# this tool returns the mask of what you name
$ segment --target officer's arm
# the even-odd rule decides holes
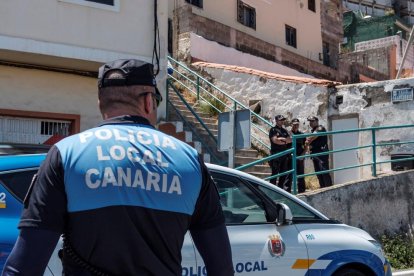
[[[43,275],[43,274],[60,236],[59,233],[43,229],[27,228],[22,228],[22,229],[11,253],[6,261],[2,275],[4,276],[15,275]]]
[[[199,160],[201,167],[202,186],[200,191],[195,210],[192,216],[190,228],[189,228],[195,244],[205,263],[208,275],[216,275],[221,276],[234,275],[231,253],[230,243],[225,225],[225,220],[221,206],[219,193],[211,176],[200,155]]]
[[[271,138],[271,139],[273,143],[274,143],[278,145],[284,145],[290,142],[287,141],[287,138],[282,137],[279,137],[275,135]]]
[[[207,275],[215,275],[222,276],[234,275],[232,260],[231,250],[228,236],[226,228],[223,222],[223,224],[216,226],[212,228],[192,230],[191,234],[195,244],[199,252],[202,257],[207,269]]]
[[[305,143],[305,144],[309,145],[310,144],[315,140],[319,138],[319,136],[310,136],[312,137],[307,137]],[[320,126],[318,126],[315,130],[314,132],[317,133],[321,132],[325,132],[325,130]]]

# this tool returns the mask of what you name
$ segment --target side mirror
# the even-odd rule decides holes
[[[293,217],[292,213],[290,209],[286,204],[282,203],[277,203],[276,206],[277,210],[276,225],[279,226],[283,225],[290,224],[292,223]]]

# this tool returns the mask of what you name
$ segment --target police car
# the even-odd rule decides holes
[[[209,169],[216,183],[220,196],[232,248],[234,268],[237,275],[391,275],[391,270],[379,243],[366,232],[330,219],[304,202],[269,183],[245,173],[220,166],[208,164]],[[22,201],[33,177],[46,154],[18,155],[0,156],[0,271],[1,271],[18,235],[17,226],[22,208]],[[182,276],[206,275],[206,270],[189,234],[185,238],[182,254]],[[57,251],[62,245],[58,244],[44,275],[60,275],[62,270]]]

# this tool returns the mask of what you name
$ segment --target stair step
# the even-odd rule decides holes
[[[188,122],[192,122],[195,123],[200,124],[198,120],[196,119],[192,113],[187,113],[186,111],[186,114],[192,114],[187,116],[180,111],[181,114],[185,117]],[[208,117],[202,117],[201,119],[204,123],[208,123],[217,124],[217,120],[216,118]],[[176,112],[173,110],[172,109],[169,115],[170,120],[181,120],[181,118],[178,114],[177,116]]]
[[[158,125],[158,130],[159,130],[169,135],[174,135],[176,132],[176,127],[173,123],[169,122],[167,122]]]
[[[236,156],[245,157],[256,157],[257,159],[258,155],[258,152],[256,150],[252,149],[244,149],[240,150],[236,150],[235,156],[236,154]]]
[[[264,173],[268,175],[272,174],[271,173],[271,169],[270,166],[266,165],[255,165],[255,166],[247,168],[242,171],[250,173],[256,172],[259,173]]]
[[[253,162],[258,160],[261,158],[255,157],[250,157],[240,156],[236,154],[235,157],[235,163],[241,164],[245,164]],[[260,164],[257,165],[267,165],[267,162],[264,163]]]
[[[270,176],[270,174],[257,172],[250,172],[248,173],[259,178],[263,179],[269,176]]]

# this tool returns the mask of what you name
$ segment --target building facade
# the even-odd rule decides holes
[[[163,1],[131,0],[42,0],[32,1],[17,0],[0,2],[0,94],[2,98],[0,102],[0,142],[42,143],[54,136],[66,136],[95,126],[101,119],[97,104],[97,73],[99,66],[106,62],[121,58],[135,58],[153,63],[160,68],[159,79],[160,91],[163,91],[166,67],[167,37],[167,3]],[[156,19],[159,25],[156,36],[154,25]],[[158,47],[154,53],[154,38]],[[163,108],[159,117],[164,116]]]
[[[301,73],[311,75],[320,78],[337,79],[338,75],[337,67],[338,53],[338,45],[342,38],[341,2],[336,0],[304,0],[300,1],[282,0],[261,1],[245,0],[212,1],[192,0],[170,0],[169,12],[170,24],[170,53],[180,60],[185,60],[189,63],[199,60],[239,66],[245,66],[243,58],[239,59],[222,57],[217,61],[217,51],[212,51],[210,47],[202,47],[208,43],[203,41],[213,41],[222,46],[296,70]],[[264,70],[256,66],[255,62],[250,62],[250,68]],[[284,73],[275,69],[272,73]],[[324,25],[331,26],[324,29]]]

